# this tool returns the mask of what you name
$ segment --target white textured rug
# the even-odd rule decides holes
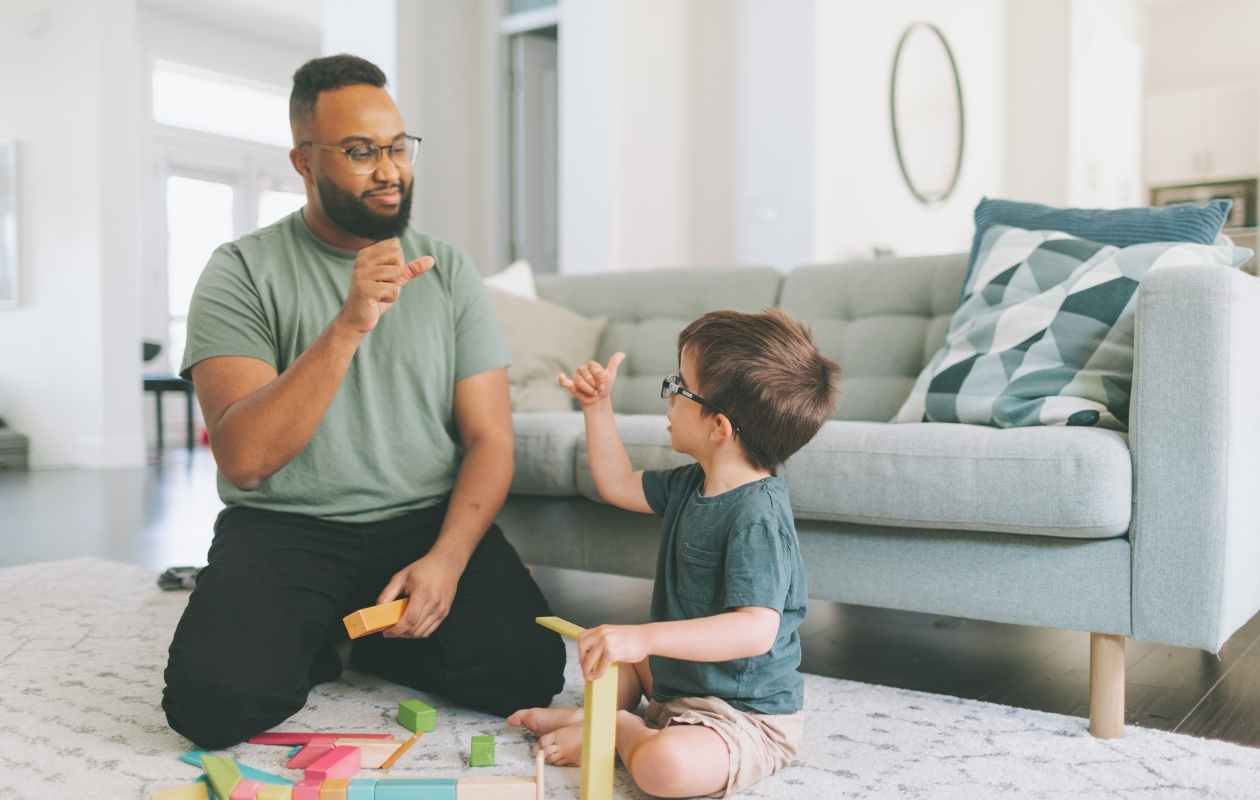
[[[1102,742],[1087,735],[1085,720],[972,701],[812,676],[807,677],[807,741],[800,762],[743,795],[766,798],[1043,798],[1260,797],[1260,750],[1131,727],[1123,740]],[[99,560],[76,560],[0,569],[0,798],[142,798],[158,787],[193,780],[200,772],[177,759],[191,745],[167,728],[159,704],[167,646],[187,594],[160,592],[148,570]],[[496,735],[498,766],[476,774],[530,774],[530,741],[498,719],[447,707],[439,698],[425,698],[439,709],[439,727],[409,752],[390,774],[456,777],[464,772],[471,735]],[[404,731],[391,720],[398,702],[415,692],[350,672],[339,682],[318,687],[305,708],[284,729]],[[245,764],[294,777],[298,773],[284,770],[285,748],[243,745],[232,751]],[[547,767],[548,798],[577,798],[577,769]],[[571,657],[563,702],[577,704],[582,689]],[[619,770],[618,798],[644,798]]]

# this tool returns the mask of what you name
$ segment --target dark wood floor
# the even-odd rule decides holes
[[[813,601],[802,631],[805,672],[1085,717],[1088,709],[1088,634]],[[173,564],[203,564],[214,516],[220,506],[214,486],[214,464],[204,449],[192,457],[173,449],[162,464],[131,470],[51,470],[26,473],[0,472],[0,566],[83,556],[110,558],[159,569]],[[1218,656],[1201,651],[1129,641],[1127,649],[1127,721],[1131,724],[1260,747],[1260,615],[1234,634]],[[652,584],[646,580],[539,567],[534,572],[557,613],[583,625],[645,621]]]

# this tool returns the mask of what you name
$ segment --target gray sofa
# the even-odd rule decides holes
[[[541,297],[609,321],[598,357],[627,352],[614,396],[619,428],[636,468],[662,468],[686,462],[668,446],[658,385],[675,367],[676,335],[686,323],[712,308],[757,311],[776,304],[810,325],[822,351],[842,364],[841,396],[835,418],[785,466],[813,597],[834,601],[1091,633],[1091,732],[1108,738],[1123,733],[1124,643],[1127,637],[1215,651],[1260,608],[1260,583],[1253,578],[1260,559],[1260,382],[1253,348],[1260,339],[1260,280],[1238,271],[1170,269],[1153,274],[1139,289],[1130,433],[1074,427],[1000,429],[956,424],[889,424],[918,373],[942,342],[963,281],[965,257],[944,256],[803,267],[786,274],[767,268],[687,269],[539,279]],[[658,518],[620,511],[601,502],[589,475],[582,416],[576,413],[516,414],[516,477],[500,522],[527,562],[651,578],[659,539]]]

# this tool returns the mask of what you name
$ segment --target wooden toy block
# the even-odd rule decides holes
[[[335,739],[328,737],[320,737],[313,739],[286,763],[286,767],[292,769],[305,769],[331,751],[335,746]]]
[[[487,735],[474,735],[471,741],[469,765],[473,767],[480,767],[495,766],[495,740],[493,736]]]
[[[457,781],[453,779],[381,779],[376,782],[374,800],[457,800]]]
[[[151,795],[150,800],[216,800],[210,796],[209,788],[205,782],[200,782],[159,789]]]
[[[397,762],[415,743],[424,733],[417,732],[399,747],[382,762],[379,768],[383,770],[387,770],[394,766]]]
[[[357,747],[360,752],[360,769],[378,769],[395,753],[404,742],[399,740],[391,739],[384,740],[380,739],[367,740],[363,739],[337,739],[336,746],[344,746]]]
[[[277,731],[260,734],[252,737],[247,741],[252,744],[273,745],[307,745],[314,739],[327,739],[332,740],[344,738],[365,739],[391,739],[393,735],[386,733],[364,732],[294,732]]]
[[[567,638],[573,639],[577,639],[585,629],[573,623],[559,617],[551,616],[542,616],[535,619],[536,623]]]
[[[407,604],[407,599],[403,598],[391,602],[362,609],[347,615],[342,619],[350,639],[355,639],[378,632],[397,624],[403,615]]]
[[[243,777],[236,785],[230,796],[230,800],[257,800],[258,791],[263,784],[257,781]]]
[[[397,721],[406,728],[414,732],[432,732],[436,725],[437,713],[435,709],[417,699],[411,699],[400,702]]]
[[[229,800],[235,787],[241,781],[242,776],[235,762],[231,757],[218,756],[206,754],[202,758],[202,765],[212,788],[220,800]]]
[[[485,777],[465,777],[459,779],[457,787],[457,800],[536,800],[536,784],[534,779],[530,778],[499,776],[487,776]]]
[[[307,779],[318,778],[325,780],[336,778],[349,778],[359,771],[361,764],[359,747],[339,746],[333,748],[308,767],[305,774]]]
[[[291,786],[294,782],[288,778],[244,765],[238,763],[237,768],[243,778],[249,778],[265,784],[273,784]],[[182,754],[179,760],[192,765],[204,769],[202,760],[208,753],[195,750]]]
[[[272,784],[262,784],[255,799],[258,800],[291,800],[292,796],[292,787]]]
[[[306,779],[292,786],[292,800],[320,800],[320,790],[323,782],[319,780]]]
[[[535,774],[533,778],[494,776],[460,777],[457,788],[457,800],[544,800],[545,795],[544,774],[544,757],[540,749],[535,755]]]
[[[377,782],[377,778],[356,778],[350,780],[347,796],[347,800],[375,800],[375,789]]]
[[[615,737],[618,693],[618,664],[611,664],[600,678],[586,683],[584,695],[583,743],[581,757],[581,800],[612,800],[615,756]]]
[[[324,781],[320,790],[319,800],[347,800],[349,780],[349,778],[331,778]]]

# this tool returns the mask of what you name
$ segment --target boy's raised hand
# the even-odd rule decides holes
[[[558,378],[559,384],[570,392],[584,409],[609,398],[619,367],[625,358],[624,352],[616,352],[610,359],[606,367],[593,360],[578,367],[571,378],[561,373]]]

